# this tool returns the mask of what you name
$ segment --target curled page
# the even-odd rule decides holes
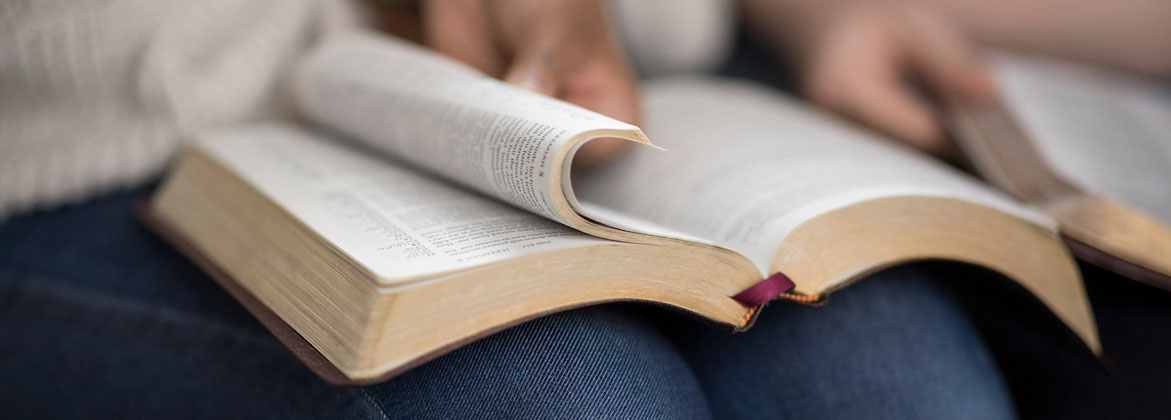
[[[428,177],[333,143],[312,133],[289,126],[270,124],[225,129],[205,134],[198,148],[226,166],[332,244],[340,252],[367,267],[380,285],[394,286],[546,251],[607,243],[546,219]]]
[[[576,215],[571,194],[562,191],[562,178],[567,176],[571,153],[582,143],[596,137],[618,137],[647,142],[639,128],[573,105],[519,88],[486,76],[467,66],[405,42],[363,31],[335,34],[307,56],[297,71],[294,90],[301,110],[307,118],[408,163],[524,209],[571,226]]]

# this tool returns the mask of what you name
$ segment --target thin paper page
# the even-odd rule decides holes
[[[448,272],[542,251],[595,244],[604,242],[543,218],[396,166],[298,129],[274,124],[233,129],[209,134],[199,146],[345,253],[372,270],[383,284],[391,284],[416,277]]]
[[[1052,169],[1065,179],[1091,192],[1120,200],[1167,222],[1171,222],[1171,85],[1034,57],[1002,56],[997,58],[996,65],[1005,102]]]
[[[835,120],[759,86],[717,80],[685,79],[653,83],[644,96],[647,132],[668,151],[638,150],[602,170],[574,181],[578,199],[690,234],[742,253],[765,272],[779,243],[796,226],[823,212],[871,199],[903,195],[919,195],[957,198],[997,208],[1045,226],[1052,226],[1050,219],[1017,204],[956,171]]]
[[[554,204],[552,175],[563,169],[555,166],[555,158],[571,138],[593,130],[622,130],[639,134],[637,127],[500,82],[459,63],[401,41],[362,32],[338,34],[309,55],[299,70],[296,90],[301,110],[314,122],[336,129],[374,148],[529,211],[563,222]]]

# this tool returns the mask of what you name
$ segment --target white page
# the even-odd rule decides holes
[[[1171,222],[1171,82],[1158,82],[1036,57],[1000,56],[995,62],[1005,102],[1051,168],[1063,178],[1088,191],[1120,200],[1167,222]]]
[[[298,70],[296,91],[300,108],[314,122],[336,129],[381,151],[532,212],[564,222],[554,207],[551,174],[562,173],[563,167],[555,167],[555,158],[571,138],[596,130],[621,130],[642,138],[638,128],[576,106],[517,88],[486,76],[469,67],[407,43],[363,32],[354,32],[335,35],[309,55]]]
[[[745,254],[765,273],[775,249],[790,231],[813,216],[851,204],[882,197],[917,195],[956,198],[996,208],[1053,229],[1053,223],[1042,215],[1024,207],[959,172],[824,115],[764,87],[728,81],[705,79],[676,79],[650,84],[644,97],[647,132],[667,151],[639,150],[592,174],[573,180],[579,200],[699,237]]]
[[[457,270],[548,250],[607,243],[538,216],[400,167],[300,129],[274,124],[239,127],[203,135],[199,146],[345,253],[372,270],[383,284]]]

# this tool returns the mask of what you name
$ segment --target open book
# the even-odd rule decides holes
[[[954,114],[957,138],[979,173],[992,183],[1057,220],[1072,250],[1080,257],[1139,280],[1171,291],[1171,84],[1045,58],[1003,54],[995,59],[1002,92],[998,102],[957,107]]]
[[[348,33],[329,38],[299,64],[294,82],[298,108],[308,122],[300,124],[260,123],[224,128],[198,136],[151,201],[146,215],[161,232],[222,283],[327,380],[337,383],[367,383],[388,377],[478,337],[552,311],[614,300],[656,301],[738,329],[748,328],[764,302],[777,297],[812,303],[874,270],[911,260],[946,259],[981,265],[1005,274],[1029,290],[1094,351],[1099,351],[1096,329],[1074,261],[1061,242],[1053,220],[953,170],[756,86],[709,80],[675,80],[649,86],[645,96],[650,134],[668,150],[645,146],[587,175],[572,173],[573,152],[590,138],[617,137],[649,143],[641,129],[571,105],[515,88],[419,48],[367,33]]]

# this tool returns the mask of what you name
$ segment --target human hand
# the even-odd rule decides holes
[[[771,19],[770,25],[788,24],[786,29],[766,30],[765,35],[780,44],[788,43],[787,53],[796,61],[803,93],[813,102],[865,124],[927,152],[946,158],[954,158],[957,150],[947,137],[931,98],[962,102],[984,100],[996,94],[991,72],[975,52],[959,28],[921,5],[878,2],[854,2],[787,0],[761,0],[747,3],[748,7],[757,7]]]
[[[629,123],[637,124],[639,117],[638,95],[635,80],[610,30],[602,3],[598,0],[427,0],[423,5],[424,42],[430,47],[473,66],[488,74],[531,90],[576,104]],[[589,142],[578,151],[573,162],[576,167],[588,167],[598,164],[627,146],[628,141],[617,139],[597,139]]]

